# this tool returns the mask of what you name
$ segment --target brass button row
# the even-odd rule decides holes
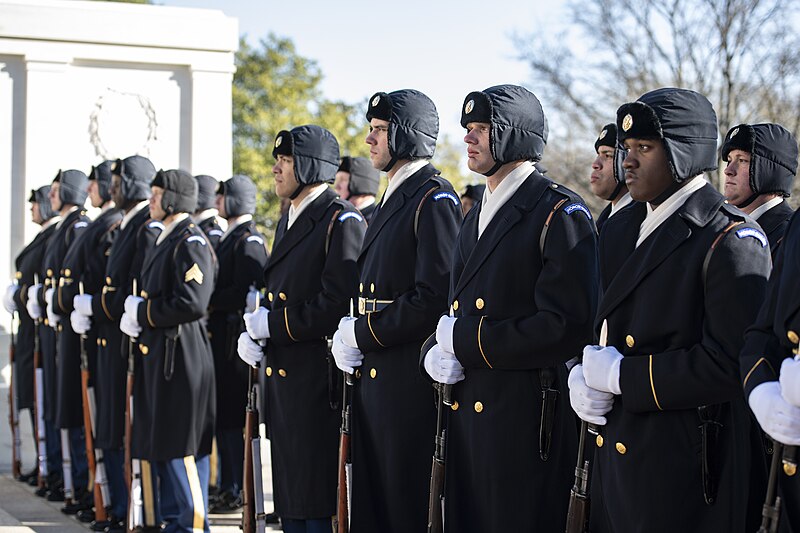
[[[273,373],[273,368],[269,366],[267,366],[265,371],[267,376],[271,377]],[[286,373],[285,369],[280,368],[277,372],[280,377],[286,377],[287,375],[287,371]]]
[[[800,337],[795,331],[791,330],[790,329],[787,333],[787,337],[789,341],[793,344],[798,344],[799,341],[800,343]]]
[[[359,284],[359,292],[362,293],[363,293],[364,289],[364,283],[362,282],[360,283]],[[374,294],[375,290],[375,285],[374,283],[370,283],[370,292]]]
[[[618,441],[615,445],[615,449],[619,454],[624,455],[627,453],[627,449],[625,445]],[[598,434],[595,440],[597,447],[601,448],[604,444],[604,440],[603,436]]]
[[[140,343],[139,345],[139,349],[142,355],[148,355],[149,351],[149,347],[145,345]]]
[[[481,310],[484,308],[485,304],[485,300],[479,297],[475,301],[475,305],[476,309]],[[452,304],[452,309],[456,312],[459,308],[460,304],[458,300],[454,300]]]
[[[278,298],[283,301],[287,301],[287,297],[285,293],[281,292],[278,293]],[[270,291],[267,296],[268,299],[271,303],[274,299],[274,294]]]
[[[101,346],[105,347],[107,344],[107,339],[103,338],[97,338],[96,342],[97,346]]]

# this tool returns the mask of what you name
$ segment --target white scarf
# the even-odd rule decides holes
[[[191,216],[187,213],[178,213],[175,217],[171,223],[167,226],[165,228],[158,237],[156,241],[156,246],[160,245],[172,231],[176,226],[179,223]]]
[[[137,204],[126,213],[123,218],[120,225],[120,229],[124,230],[133,217],[144,208],[148,206],[149,202],[148,200],[143,200]]]
[[[400,167],[391,179],[388,180],[388,184],[381,203],[381,208],[385,204],[391,195],[399,188],[402,183],[419,170],[430,162],[426,159],[418,159],[409,162]]]
[[[294,204],[290,206],[288,214],[287,229],[290,229],[301,213],[326,190],[329,189],[327,184],[322,183],[313,187],[310,192],[300,203],[295,209]]]
[[[624,207],[632,203],[633,200],[629,192],[628,192],[615,203],[617,204],[612,204],[610,212],[608,218],[610,218]]]
[[[228,222],[229,223],[228,227],[221,237],[220,242],[224,241],[231,233],[235,228],[244,223],[251,221],[254,217],[250,214],[245,214],[237,217],[232,220],[229,219]]]
[[[703,176],[700,175],[693,178],[685,185],[668,198],[660,205],[653,210],[648,202],[647,207],[647,215],[640,227],[640,231],[636,246],[637,247],[643,243],[646,239],[651,234],[672,215],[681,208],[692,194],[704,186],[707,182]]]
[[[482,200],[482,206],[479,214],[478,227],[478,240],[486,228],[499,210],[514,194],[524,182],[527,177],[532,173],[535,167],[533,162],[525,161],[506,175],[493,192],[486,186]]]
[[[750,214],[750,217],[756,220],[765,213],[773,207],[778,205],[785,200],[779,196],[768,201],[757,208]]]

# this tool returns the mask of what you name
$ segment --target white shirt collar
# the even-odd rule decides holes
[[[192,215],[192,218],[195,223],[199,223],[209,218],[218,216],[219,212],[216,208],[210,208],[202,211],[198,213]]]
[[[46,229],[55,224],[58,224],[62,218],[58,215],[57,215],[53,217],[44,222],[41,226],[40,232]]]
[[[400,167],[391,179],[388,180],[388,184],[382,200],[382,205],[385,204],[388,199],[400,186],[404,182],[411,176],[429,163],[429,159],[417,159],[409,162]]]
[[[648,202],[647,207],[647,215],[640,227],[640,231],[636,246],[637,247],[643,243],[646,239],[651,234],[672,215],[681,208],[692,194],[701,188],[707,183],[702,174],[693,178],[684,186],[669,197],[660,205],[653,210]]]
[[[525,161],[507,174],[493,192],[486,186],[482,200],[482,206],[479,214],[478,227],[478,239],[482,235],[484,231],[499,210],[516,192],[525,180],[533,171],[535,167],[533,162]]]
[[[608,218],[610,218],[616,213],[626,206],[634,202],[629,192],[626,192],[616,203],[611,205],[611,210],[609,214]]]
[[[228,220],[228,227],[220,238],[220,242],[224,241],[232,232],[235,228],[239,226],[252,220],[253,216],[250,214],[245,214]]]
[[[148,200],[143,200],[132,208],[124,215],[119,228],[123,231],[133,217],[144,208],[148,206],[149,202]]]
[[[56,224],[56,229],[60,228],[63,223],[69,216],[72,213],[78,209],[78,206],[72,206],[74,207],[70,208],[68,212],[62,217],[59,220]]]
[[[296,208],[292,204],[289,208],[287,226],[287,230],[290,228],[304,210],[326,190],[329,189],[327,184],[323,183],[313,187],[310,193],[304,198]]]
[[[771,199],[755,209],[753,211],[749,216],[755,220],[756,220],[765,213],[772,208],[778,205],[785,200],[779,196]]]
[[[158,237],[156,241],[156,246],[160,245],[172,231],[176,226],[176,225],[185,220],[191,216],[187,213],[178,213],[175,217],[171,223],[167,226],[165,228]]]

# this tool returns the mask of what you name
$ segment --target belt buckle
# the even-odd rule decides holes
[[[365,315],[366,313],[366,299],[362,297],[358,297],[358,311],[360,315]]]

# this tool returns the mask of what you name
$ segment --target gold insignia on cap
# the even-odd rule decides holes
[[[280,146],[282,142],[282,138],[283,137],[279,136],[276,138],[275,145],[276,148]]]
[[[622,123],[622,127],[625,132],[629,131],[633,125],[633,117],[629,114],[627,114],[623,119]]]
[[[197,282],[199,286],[202,285],[204,276],[200,268],[196,262],[186,272],[184,277],[186,284],[193,280]]]
[[[603,129],[599,135],[598,140],[602,140],[607,134],[607,129]]]
[[[371,102],[371,106],[374,107],[376,107],[380,101],[380,96],[378,95],[376,95]]]
[[[470,99],[466,104],[464,110],[465,114],[469,114],[474,108],[474,100]]]
[[[731,138],[737,135],[739,131],[739,128],[735,128],[731,133],[729,137],[730,138]]]

